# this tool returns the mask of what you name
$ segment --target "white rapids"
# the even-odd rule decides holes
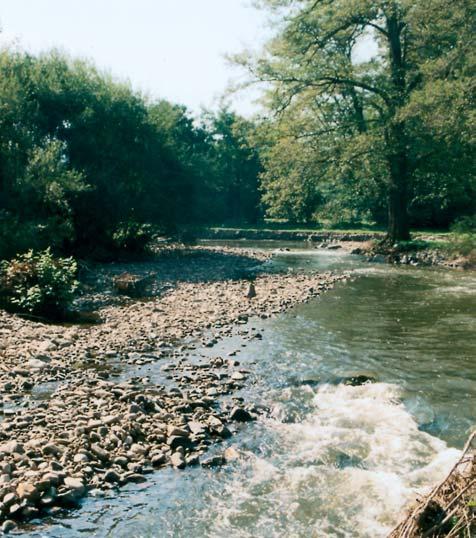
[[[387,535],[407,502],[442,478],[458,458],[459,450],[448,448],[445,442],[422,431],[399,399],[400,392],[398,386],[384,383],[377,383],[354,387],[345,385],[324,385],[317,390],[313,398],[315,409],[303,422],[290,424],[268,419],[266,427],[274,430],[278,437],[274,444],[279,449],[266,458],[250,454],[245,466],[226,487],[226,492],[219,498],[210,499],[210,504],[216,512],[215,526],[210,536],[218,537],[229,536],[244,538],[259,536],[272,538],[283,537],[335,536],[340,537],[382,537]],[[286,399],[286,388],[281,396]],[[305,386],[303,390],[314,390]]]

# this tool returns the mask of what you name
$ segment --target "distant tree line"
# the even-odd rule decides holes
[[[51,246],[57,251],[88,253],[93,247],[110,248],[121,239],[125,245],[130,234],[140,236],[146,226],[153,225],[168,234],[183,226],[228,222],[256,222],[260,215],[258,184],[260,164],[257,152],[248,141],[254,125],[224,108],[215,114],[205,113],[196,120],[185,107],[162,101],[152,101],[84,61],[74,60],[57,52],[34,56],[19,51],[3,50],[0,54],[0,258],[31,249],[42,249]]]

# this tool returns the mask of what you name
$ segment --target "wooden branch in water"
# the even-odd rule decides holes
[[[442,481],[434,488],[424,501],[419,503],[403,522],[399,523],[390,534],[390,538],[411,538],[416,536],[418,519],[428,507],[430,503],[441,491],[441,490],[453,477],[458,467],[474,462],[474,456],[467,458],[468,453],[473,447],[473,442],[476,437],[476,431],[471,434],[464,447],[461,455],[459,459]],[[459,505],[452,510],[450,514],[447,514],[443,520],[426,531],[420,536],[428,537],[446,523],[448,523],[458,510]],[[446,508],[442,508],[445,512],[459,500],[472,486],[476,485],[476,479],[470,479],[469,484],[466,484],[462,490],[458,491],[456,497],[452,498]],[[455,528],[462,529],[458,525],[459,521],[447,536],[455,536],[454,532]],[[465,526],[470,530],[468,535],[470,538],[471,526],[470,521]],[[464,514],[465,519],[467,514]]]

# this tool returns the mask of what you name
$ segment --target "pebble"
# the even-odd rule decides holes
[[[17,526],[15,522],[7,519],[7,520],[4,521],[1,528],[3,533],[6,534],[7,534],[14,530]]]
[[[341,278],[330,274],[258,276],[255,281],[256,296],[249,300],[244,297],[248,284],[244,281],[183,282],[150,302],[125,302],[103,308],[101,313],[104,323],[83,329],[35,323],[0,311],[0,325],[2,329],[2,364],[8,372],[0,371],[1,402],[18,401],[11,414],[5,413],[0,426],[0,488],[3,509],[0,515],[7,527],[16,517],[33,518],[47,509],[52,515],[62,507],[74,506],[90,490],[106,489],[129,482],[138,483],[146,481],[145,475],[155,468],[170,465],[179,470],[200,463],[206,467],[214,467],[238,458],[240,454],[230,446],[220,455],[204,458],[203,454],[210,445],[233,436],[227,425],[229,421],[246,422],[256,418],[240,404],[230,409],[220,397],[243,385],[249,372],[237,369],[239,360],[218,357],[190,362],[190,354],[196,346],[187,344],[174,348],[173,343],[192,337],[214,347],[239,321],[243,339],[251,339],[254,333],[245,328],[250,317],[266,318],[318,294],[321,285],[329,286]],[[138,377],[119,381],[113,376],[115,367],[131,361],[136,364],[164,360],[168,361],[161,370],[174,378],[178,387],[171,389],[152,383],[143,373]],[[30,407],[21,405],[28,389],[49,382],[52,387],[50,396]]]

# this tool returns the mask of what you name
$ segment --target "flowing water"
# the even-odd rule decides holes
[[[228,442],[243,451],[242,459],[215,471],[197,468],[181,472],[169,469],[153,474],[147,484],[130,486],[108,497],[86,499],[82,509],[30,532],[29,536],[180,537],[382,537],[394,526],[405,503],[443,477],[455,461],[468,434],[476,423],[476,273],[395,267],[367,263],[354,257],[336,252],[296,250],[277,253],[271,263],[275,268],[352,270],[353,278],[317,299],[270,320],[249,322],[264,335],[243,347],[236,336],[223,341],[211,351],[201,350],[216,356],[241,347],[237,358],[254,372],[243,398],[272,408],[271,415],[245,426]],[[345,378],[362,374],[376,381],[356,387],[344,383]]]

